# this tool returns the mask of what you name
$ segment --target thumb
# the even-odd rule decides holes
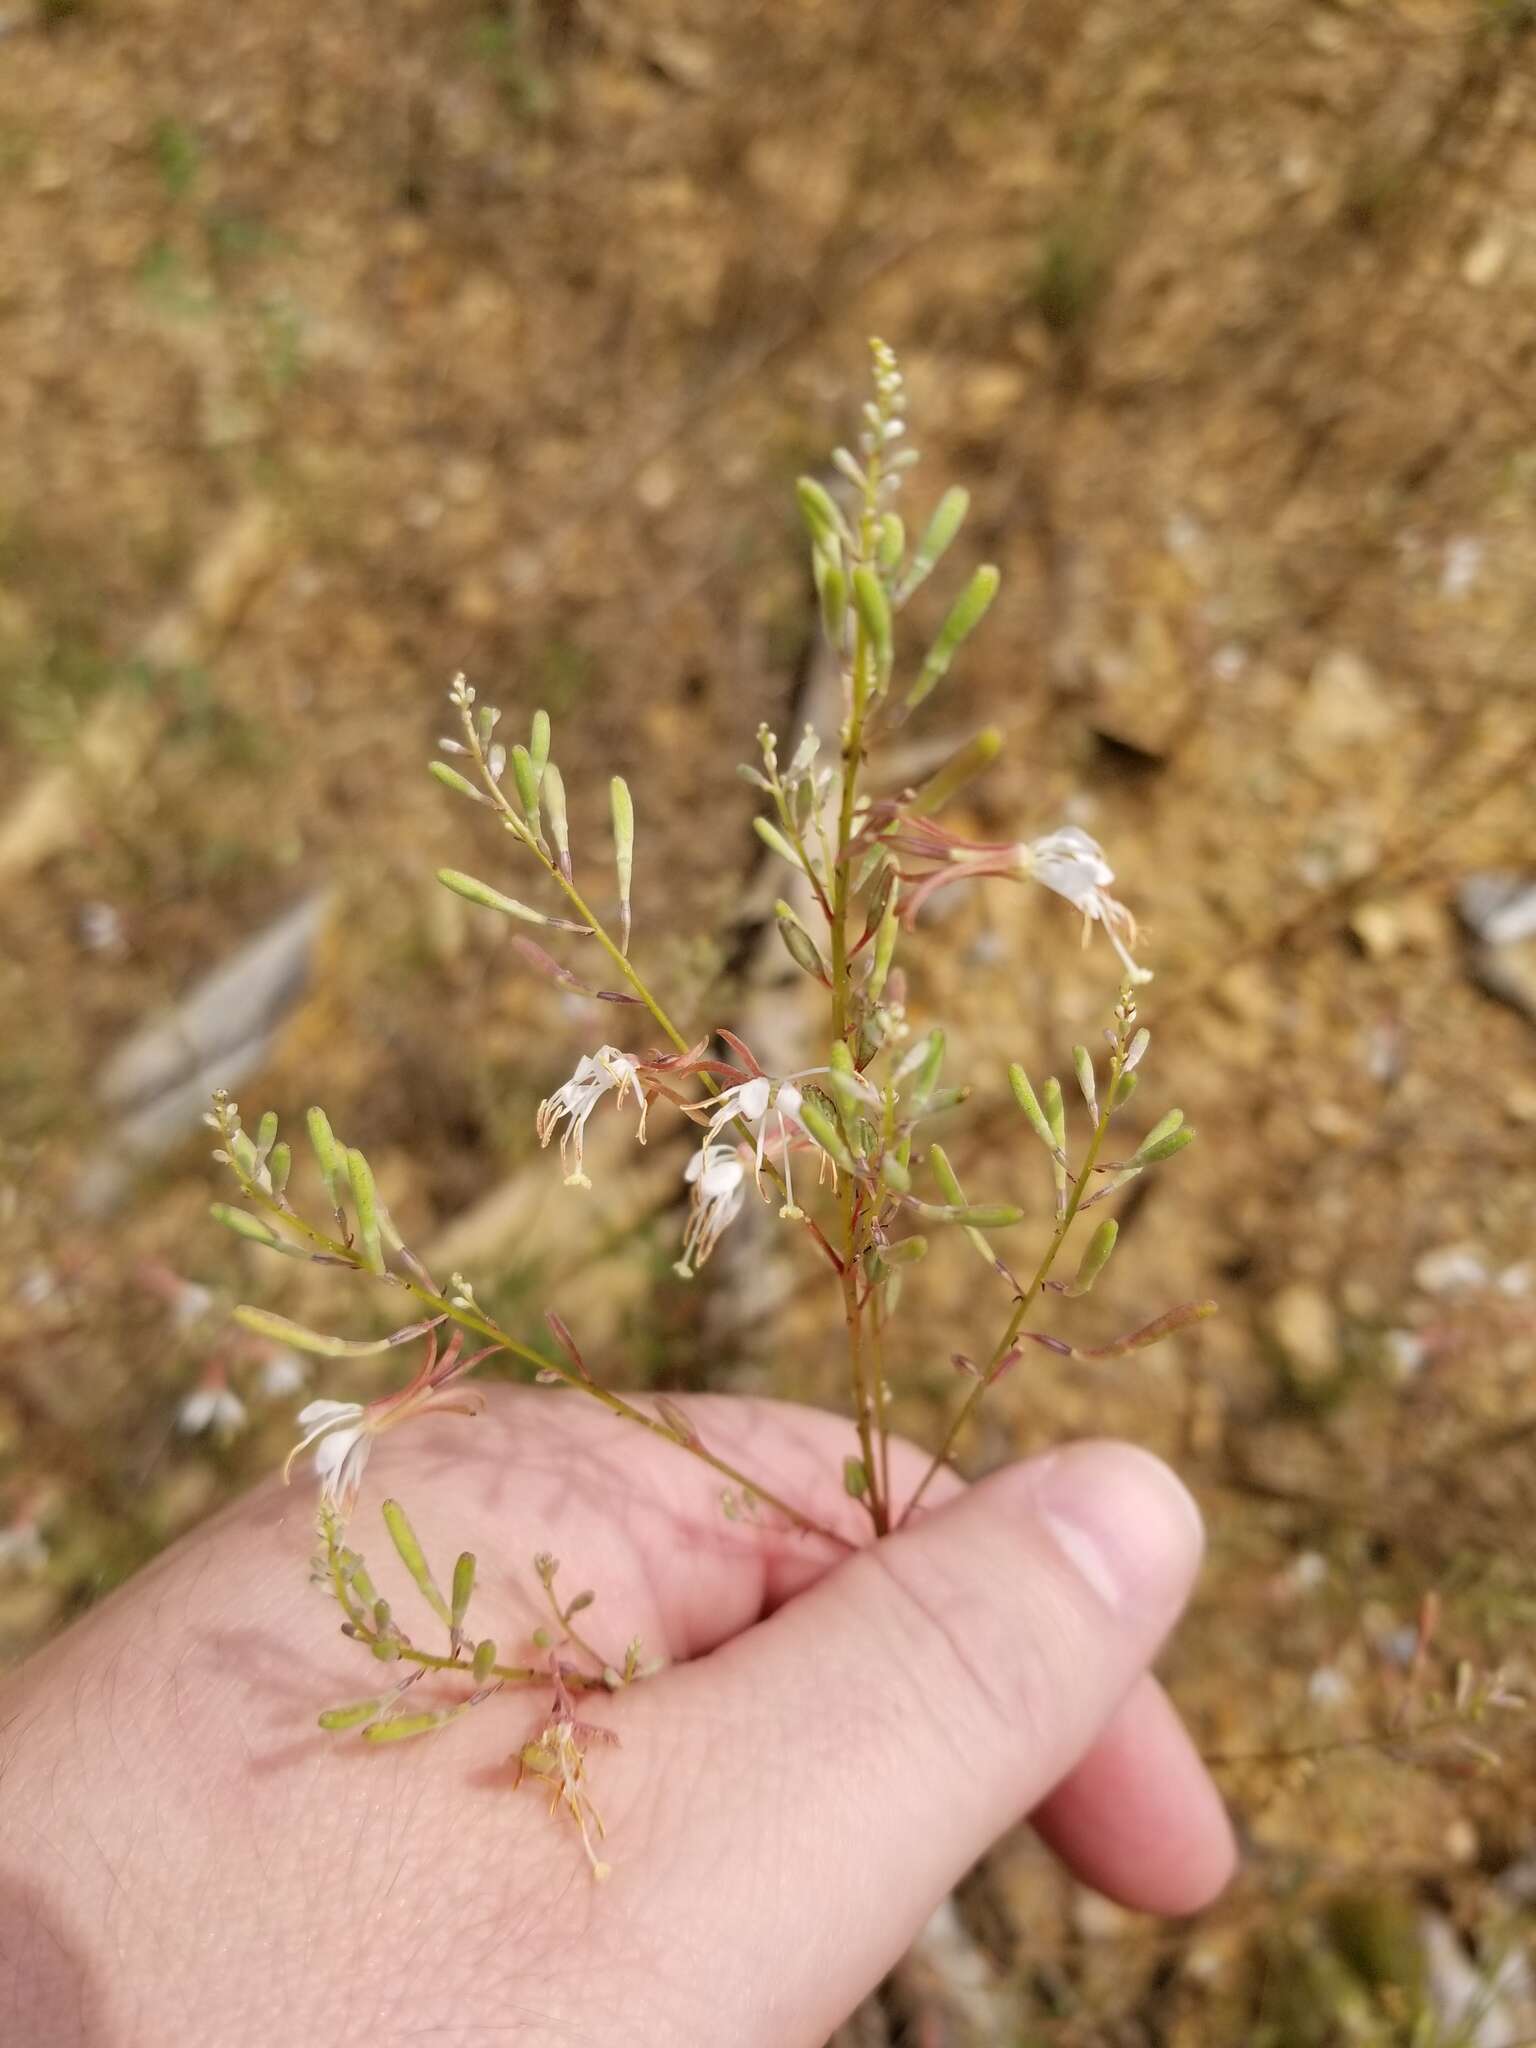
[[[649,1687],[652,1743],[690,1757],[695,1778],[655,1907],[686,1915],[691,1955],[704,1959],[716,2039],[814,2048],[894,1963],[942,1897],[996,1838],[1040,1802],[1086,1754],[1153,1657],[1188,1595],[1204,1544],[1197,1508],[1172,1473],[1149,1455],[1122,1444],[1083,1444],[997,1474],[895,1535],[849,1559],[764,1623]]]

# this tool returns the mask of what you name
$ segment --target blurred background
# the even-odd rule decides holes
[[[952,480],[975,500],[955,561],[996,560],[1005,584],[987,626],[911,731],[914,763],[995,721],[1008,750],[956,815],[978,838],[1026,837],[1070,818],[1102,837],[1146,933],[1149,1100],[1181,1104],[1202,1138],[1129,1206],[1116,1263],[1073,1329],[1102,1340],[1183,1296],[1217,1296],[1224,1314],[1159,1351],[1098,1369],[1040,1355],[1003,1388],[967,1453],[977,1467],[1075,1433],[1124,1432],[1176,1461],[1208,1512],[1212,1564],[1167,1674],[1234,1802],[1248,1855],[1233,1896],[1193,1927],[1145,1925],[1073,1886],[1021,1835],[1004,1843],[846,2034],[847,2048],[984,2043],[1508,2048],[1535,2039],[1536,1747],[1518,1710],[1475,1711],[1494,1676],[1530,1684],[1536,1548],[1536,12],[1528,0],[1238,0],[1218,9],[1141,0],[792,0],[723,9],[705,0],[405,0],[232,8],[166,0],[4,0],[0,35],[0,1656],[20,1657],[286,1450],[306,1369],[227,1325],[238,1298],[360,1329],[374,1308],[360,1290],[258,1257],[206,1221],[217,1183],[197,1117],[214,1082],[291,1118],[316,1099],[368,1154],[409,1237],[530,1333],[553,1302],[615,1382],[836,1396],[837,1327],[796,1247],[746,1231],[691,1290],[674,1282],[682,1136],[575,1196],[533,1146],[533,1105],[613,1023],[526,980],[498,931],[431,881],[444,861],[502,879],[500,846],[424,774],[458,668],[518,726],[547,705],[582,847],[601,864],[608,773],[629,776],[639,808],[638,951],[680,1015],[809,1033],[760,938],[767,900],[740,762],[761,719],[787,736],[819,690],[812,599],[791,484],[856,429],[872,332],[902,355],[922,464],[906,496],[911,520]],[[969,1187],[1050,1206],[1001,1085],[1007,1059],[1058,1071],[1114,999],[1108,950],[1079,954],[1064,905],[999,884],[942,900],[911,953],[913,1022],[942,1019],[976,1095],[946,1137]],[[975,1335],[975,1273],[961,1243],[928,1261],[897,1368],[904,1426],[931,1437],[955,1392],[947,1355]]]

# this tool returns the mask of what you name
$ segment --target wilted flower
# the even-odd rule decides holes
[[[1071,902],[1085,916],[1084,940],[1091,922],[1100,922],[1133,982],[1144,983],[1152,978],[1150,971],[1139,967],[1127,949],[1135,942],[1137,927],[1133,916],[1126,906],[1106,893],[1115,876],[1098,843],[1080,827],[1068,826],[1017,848],[1020,866],[1030,877]]]
[[[693,1189],[692,1204],[684,1238],[683,1255],[673,1268],[681,1278],[691,1278],[694,1271],[708,1259],[721,1234],[742,1208],[747,1173],[737,1147],[708,1143],[689,1160],[684,1176]]]
[[[614,1091],[620,1104],[632,1087],[642,1104],[638,1135],[644,1143],[647,1105],[634,1059],[605,1044],[593,1055],[582,1055],[572,1076],[551,1096],[540,1103],[536,1116],[536,1130],[541,1146],[546,1147],[562,1124],[568,1125],[561,1135],[561,1157],[567,1185],[586,1187],[592,1185],[582,1166],[585,1124],[594,1109],[608,1091]]]

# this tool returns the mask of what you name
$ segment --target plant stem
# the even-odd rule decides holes
[[[1125,1055],[1118,1046],[1110,1062],[1108,1085],[1104,1092],[1100,1112],[1067,1202],[1033,1278],[1018,1299],[1007,1326],[986,1364],[956,1413],[939,1448],[899,1518],[898,1527],[906,1521],[919,1504],[939,1470],[948,1462],[956,1443],[988,1385],[991,1372],[1015,1344],[1030,1309],[1042,1291],[1071,1226],[1081,1206],[1108,1129],[1112,1113],[1111,1106]]]
[[[658,1437],[686,1451],[784,1517],[803,1533],[816,1535],[844,1550],[854,1547],[848,1539],[797,1508],[702,1445],[683,1441],[666,1423],[594,1381],[583,1377],[561,1359],[550,1358],[510,1335],[475,1306],[456,1302],[412,1276],[388,1271],[382,1276],[387,1283],[403,1289],[423,1306],[487,1340],[493,1346],[594,1399],[613,1414],[636,1423]],[[249,1199],[307,1239],[327,1260],[367,1273],[366,1261],[351,1245],[320,1232],[261,1188],[240,1175],[240,1185]]]

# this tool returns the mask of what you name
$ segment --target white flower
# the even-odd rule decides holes
[[[1152,978],[1150,971],[1139,967],[1127,949],[1136,939],[1136,922],[1128,908],[1106,892],[1115,875],[1098,843],[1082,828],[1070,825],[1019,847],[1020,864],[1030,877],[1065,898],[1083,913],[1085,944],[1091,923],[1100,922],[1133,983],[1145,983]]]
[[[689,1162],[684,1175],[693,1188],[692,1204],[684,1238],[683,1255],[673,1268],[681,1278],[689,1278],[708,1258],[723,1231],[740,1211],[745,1195],[746,1169],[736,1147],[707,1143]]]
[[[245,1406],[234,1392],[223,1384],[198,1387],[182,1399],[177,1412],[177,1426],[183,1434],[192,1435],[210,1432],[220,1435],[235,1434],[244,1427],[247,1417]]]
[[[372,1448],[373,1431],[369,1425],[365,1409],[359,1403],[320,1399],[307,1404],[296,1418],[304,1433],[284,1464],[285,1479],[295,1459],[312,1444],[318,1444],[314,1460],[322,1500],[344,1513],[350,1511]]]
[[[764,1156],[770,1121],[775,1121],[784,1167],[786,1199],[781,1215],[797,1219],[802,1213],[794,1202],[790,1156],[789,1125],[805,1132],[800,1120],[803,1093],[790,1079],[775,1084],[768,1075],[759,1075],[722,1091],[713,1103],[713,1112],[705,1129],[704,1150],[708,1151],[728,1124],[737,1120],[757,1130],[753,1176],[760,1193]]]
[[[621,1104],[632,1087],[642,1104],[638,1136],[644,1143],[647,1108],[635,1060],[605,1044],[593,1056],[582,1055],[572,1076],[550,1097],[540,1103],[536,1116],[536,1130],[541,1146],[546,1147],[563,1123],[568,1125],[561,1135],[561,1157],[567,1185],[586,1187],[592,1185],[582,1166],[585,1125],[593,1110],[608,1091],[617,1090],[616,1100]]]

